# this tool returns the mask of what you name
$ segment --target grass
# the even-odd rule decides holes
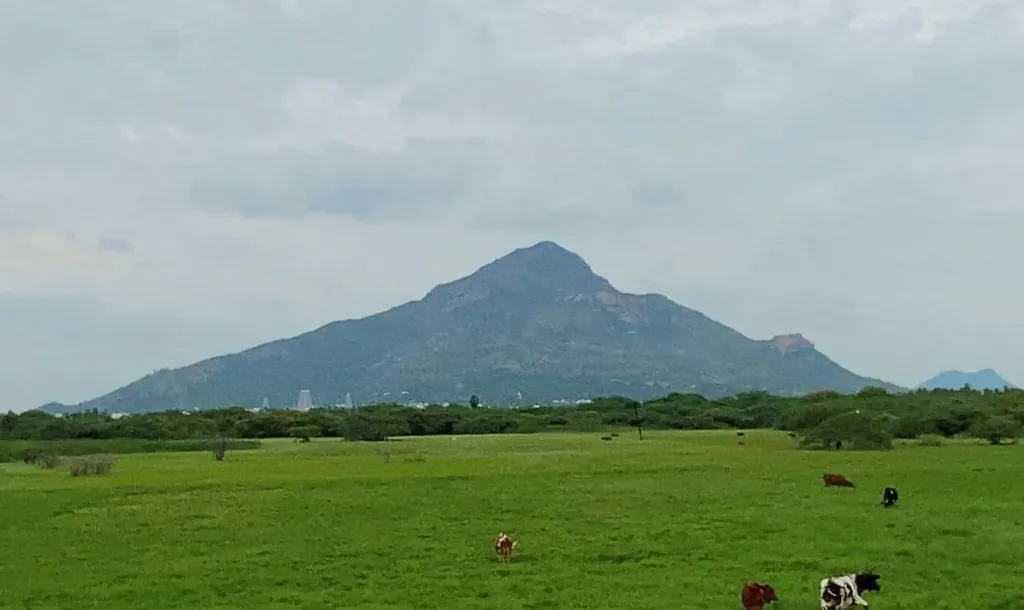
[[[740,608],[739,591],[745,579],[771,582],[782,601],[768,608],[816,610],[819,579],[873,565],[882,576],[882,592],[866,596],[873,609],[985,610],[1018,607],[1024,597],[1024,526],[1024,447],[950,443],[937,447],[906,444],[890,452],[802,452],[782,433],[748,431],[745,446],[738,446],[734,432],[680,433],[650,431],[641,442],[628,432],[608,443],[597,434],[411,438],[376,444],[320,439],[310,443],[268,442],[260,449],[232,452],[219,463],[208,452],[122,455],[110,476],[77,478],[20,464],[0,464],[0,607],[56,610],[412,608],[469,609],[661,608],[703,610]],[[490,544],[500,530],[521,539],[513,564],[499,565]],[[822,472],[843,472],[858,486],[854,489],[824,489]],[[880,507],[881,491],[888,484],[900,489],[900,503],[889,511]]]

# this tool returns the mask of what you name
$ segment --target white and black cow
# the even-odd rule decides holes
[[[899,497],[898,493],[896,489],[892,487],[885,487],[883,494],[882,504],[886,509],[892,506],[898,501]]]
[[[865,572],[831,577],[821,581],[820,590],[821,610],[847,610],[853,606],[858,605],[867,608],[869,604],[863,598],[863,594],[868,591],[880,591],[880,587],[877,582],[880,576],[872,572]]]

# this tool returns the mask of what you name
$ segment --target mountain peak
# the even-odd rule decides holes
[[[496,270],[515,269],[522,273],[551,276],[557,275],[565,279],[592,277],[596,276],[589,264],[579,255],[552,241],[541,241],[531,246],[519,248],[482,267],[478,272],[492,272]]]
[[[932,378],[922,383],[918,387],[922,389],[951,389],[956,390],[968,385],[975,389],[1001,389],[1005,387],[1017,387],[1009,382],[992,368],[985,368],[973,372],[954,369],[944,371]]]
[[[557,296],[595,293],[600,292],[618,293],[606,279],[596,274],[582,257],[552,241],[545,240],[531,246],[519,248],[481,267],[473,273],[453,282],[436,287],[426,298],[456,299],[460,303],[477,300],[496,294],[532,294],[536,296]]]
[[[477,278],[489,282],[494,281],[503,285],[518,286],[524,289],[566,294],[592,293],[602,291],[616,292],[605,278],[598,276],[581,256],[552,241],[542,241],[530,246],[517,249],[481,268],[474,274]]]

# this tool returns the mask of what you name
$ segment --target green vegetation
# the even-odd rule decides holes
[[[747,430],[741,447],[733,431],[678,432],[645,426],[643,442],[626,426],[607,442],[600,433],[558,433],[393,439],[385,443],[344,442],[336,439],[274,440],[218,463],[206,452],[122,454],[110,475],[74,478],[21,463],[0,464],[0,607],[13,608],[140,610],[358,608],[562,609],[579,608],[738,608],[742,582],[754,578],[773,584],[782,599],[777,608],[815,609],[820,578],[873,565],[882,576],[882,591],[868,597],[873,608],[951,610],[1018,607],[1024,591],[1018,572],[1024,557],[1024,508],[1024,446],[946,440],[939,448],[898,440],[891,451],[801,451],[785,432]],[[500,530],[521,540],[512,564],[500,566],[490,545]],[[821,482],[822,472],[842,472],[858,485],[855,489],[828,489]],[[897,486],[902,500],[891,510],[879,506],[883,486]]]
[[[95,439],[83,438],[52,440],[10,440],[9,436],[6,440],[0,440],[0,462],[21,462],[37,464],[41,461],[52,461],[53,456],[62,457],[81,456],[99,454],[118,454],[209,451],[211,447],[209,442],[199,439],[165,440],[148,440],[128,438]],[[257,440],[231,440],[228,447],[233,450],[258,448],[262,443]]]
[[[788,399],[757,391],[712,401],[697,394],[674,394],[642,403],[622,397],[600,398],[590,403],[566,407],[514,408],[474,408],[480,401],[470,398],[470,406],[455,405],[420,408],[385,404],[366,406],[355,410],[335,409],[250,411],[239,407],[186,413],[172,411],[126,416],[116,419],[95,411],[58,417],[38,411],[18,415],[12,413],[0,418],[0,439],[99,441],[103,439],[143,439],[151,445],[129,443],[130,451],[175,450],[161,443],[175,439],[201,439],[189,446],[191,450],[208,448],[206,439],[221,437],[253,439],[292,438],[304,442],[323,436],[376,441],[402,436],[521,433],[552,431],[596,431],[629,426],[641,434],[643,430],[768,429],[795,431],[806,448],[890,449],[894,438],[912,439],[925,435],[951,437],[970,435],[993,443],[1016,442],[1024,422],[1024,391],[931,390],[891,395],[880,388],[869,388],[851,396],[826,391]],[[0,461],[20,458],[0,441]],[[85,452],[125,453],[102,443]]]

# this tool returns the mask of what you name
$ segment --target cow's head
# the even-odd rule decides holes
[[[877,581],[880,579],[880,576],[872,571],[868,571],[856,574],[854,579],[859,593],[867,591],[880,591],[880,586]]]
[[[758,587],[761,593],[762,600],[766,603],[773,601],[778,601],[778,597],[777,597],[773,587],[767,584],[759,584]]]

